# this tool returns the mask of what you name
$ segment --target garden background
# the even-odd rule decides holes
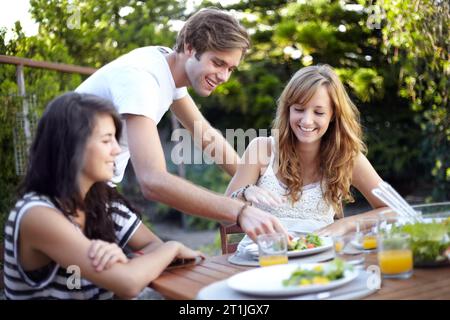
[[[308,1],[258,0],[226,1],[197,1],[167,0],[72,0],[30,0],[32,16],[40,27],[36,36],[25,36],[19,21],[13,27],[13,38],[6,40],[6,28],[0,29],[0,54],[98,68],[137,47],[153,45],[172,46],[181,24],[196,8],[211,6],[228,9],[239,18],[251,34],[252,48],[237,72],[208,98],[201,98],[192,93],[197,104],[210,122],[224,133],[226,129],[270,129],[275,112],[277,98],[290,77],[301,67],[319,63],[328,63],[336,69],[361,113],[369,159],[381,176],[412,202],[450,201],[450,132],[449,115],[450,61],[449,2],[445,0],[401,0],[356,1],[314,0]],[[3,222],[15,198],[20,176],[21,155],[17,150],[24,122],[19,116],[25,102],[30,108],[29,118],[32,128],[48,101],[59,94],[74,89],[84,80],[85,76],[24,67],[26,96],[19,97],[14,65],[0,64],[0,218]],[[216,229],[216,222],[181,214],[163,205],[143,200],[130,165],[121,190],[143,209],[150,221],[169,220],[190,229]],[[224,192],[230,178],[215,165],[185,165],[186,177],[195,183],[220,193]],[[169,112],[158,126],[164,140],[168,167],[173,174],[179,171],[170,159],[172,125]],[[363,200],[356,194],[358,203]]]

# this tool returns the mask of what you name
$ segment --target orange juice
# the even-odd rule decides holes
[[[287,264],[288,262],[288,257],[285,255],[274,255],[272,256],[260,256],[259,259],[259,263],[261,267],[279,264]]]
[[[363,237],[363,240],[362,245],[363,249],[368,250],[374,249],[377,248],[377,237],[372,235],[367,235]]]
[[[334,245],[335,249],[336,254],[337,253],[340,253],[343,249],[344,244],[343,243],[342,241],[336,241]]]
[[[411,250],[405,249],[399,250],[390,250],[382,251],[378,253],[378,260],[381,271],[384,274],[396,274],[408,272],[413,269],[413,255]]]

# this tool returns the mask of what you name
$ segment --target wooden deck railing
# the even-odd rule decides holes
[[[49,62],[45,61],[40,61],[19,57],[3,55],[0,55],[0,63],[7,64],[13,64],[19,66],[24,66],[45,69],[59,71],[61,72],[74,73],[89,75],[93,73],[97,70],[96,68],[86,67],[75,65],[66,64]]]

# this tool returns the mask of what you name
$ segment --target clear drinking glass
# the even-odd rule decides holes
[[[279,264],[288,264],[287,249],[287,240],[285,235],[280,233],[274,233],[272,234],[262,234],[257,237],[257,241],[259,253],[259,262],[260,266],[267,266]]]
[[[387,232],[379,235],[378,240],[378,263],[383,277],[388,278],[398,278],[405,279],[410,277],[413,272],[413,253],[411,247],[411,240],[410,235],[402,233],[391,233]]]
[[[359,250],[354,248],[351,244],[355,237],[355,234],[347,234],[349,235],[335,236],[332,237],[333,241],[333,245],[336,257],[341,259],[347,262],[347,263],[355,265],[363,263],[365,260],[364,253]]]
[[[377,248],[377,238],[379,231],[379,219],[375,218],[359,218],[356,222],[356,228],[355,243],[357,247],[367,252],[371,252]]]

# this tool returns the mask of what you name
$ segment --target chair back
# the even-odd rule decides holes
[[[222,254],[226,254],[233,253],[237,250],[237,248],[239,241],[234,241],[229,239],[229,235],[236,234],[244,233],[243,231],[238,225],[234,224],[235,225],[223,226],[225,225],[220,225],[220,229],[221,243]]]

